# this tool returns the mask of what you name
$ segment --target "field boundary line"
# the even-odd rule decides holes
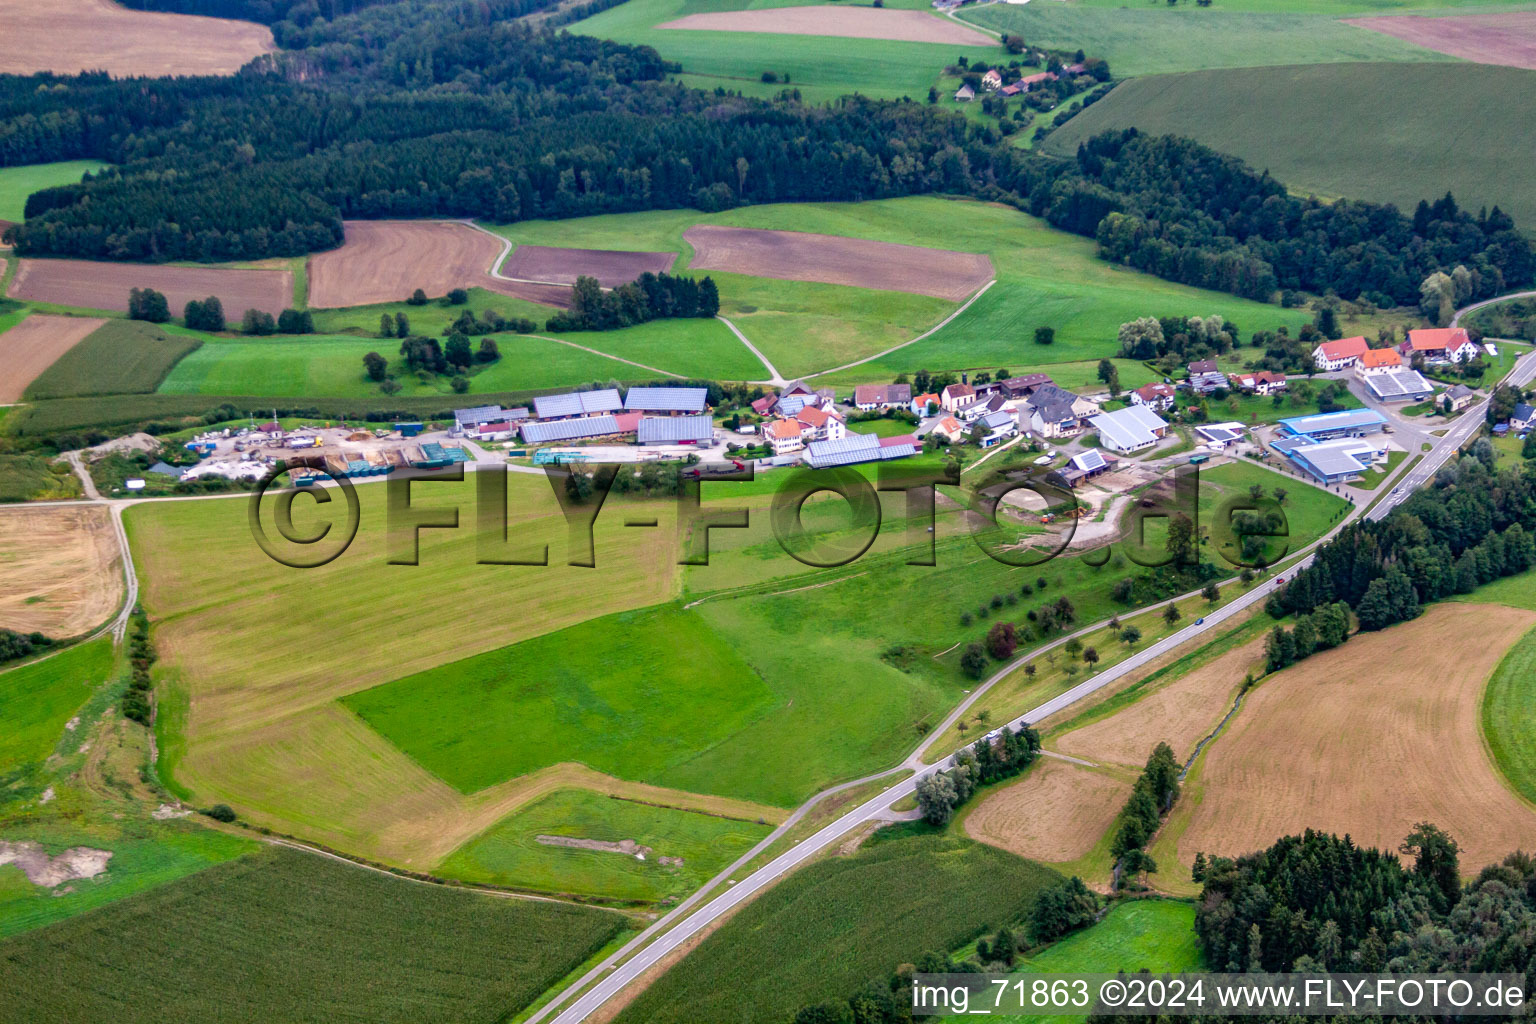
[[[883,357],[924,340],[942,329],[962,314],[998,281],[994,276],[959,307],[934,326],[916,337],[861,359],[852,362],[806,375],[810,377],[817,377],[857,367]]]

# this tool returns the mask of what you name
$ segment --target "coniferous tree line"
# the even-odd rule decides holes
[[[1179,777],[1181,768],[1168,744],[1161,741],[1153,750],[1119,817],[1110,852],[1116,858],[1116,879],[1156,872],[1158,866],[1145,849],[1166,814],[1170,811],[1179,794]]]
[[[1324,627],[1337,612],[1328,609],[1341,602],[1354,612],[1362,631],[1377,630],[1417,616],[1423,603],[1471,591],[1500,577],[1518,574],[1536,566],[1536,476],[1522,464],[1497,468],[1492,446],[1482,438],[1456,464],[1442,468],[1428,487],[1419,490],[1382,521],[1361,520],[1347,526],[1334,540],[1319,548],[1312,564],[1295,574],[1290,583],[1270,596],[1266,607],[1276,619],[1290,614],[1309,615],[1320,638],[1337,636],[1337,623]]]
[[[713,318],[719,311],[718,288],[709,276],[697,280],[688,276],[646,272],[633,282],[603,292],[597,279],[589,276],[579,276],[573,286],[571,308],[547,319],[546,328],[551,332],[618,329],[657,319],[674,318]]]

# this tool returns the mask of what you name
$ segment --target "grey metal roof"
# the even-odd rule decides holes
[[[1028,398],[1026,404],[1032,408],[1039,408],[1046,405],[1064,403],[1070,406],[1079,396],[1054,384],[1044,384],[1037,388]]]
[[[1464,384],[1457,384],[1448,389],[1447,395],[1454,399],[1458,399],[1476,394],[1473,390]]]
[[[549,422],[524,423],[521,428],[522,438],[529,443],[539,443],[569,440],[615,434],[619,432],[618,421],[612,415],[604,415]]]
[[[1167,423],[1145,406],[1133,405],[1125,408],[1091,417],[1089,422],[1110,446],[1124,449],[1139,447],[1156,441],[1157,436],[1153,431],[1167,427]]]
[[[460,427],[475,426],[487,422],[495,422],[508,418],[508,414],[498,405],[487,405],[454,410],[455,421]]]
[[[536,397],[533,402],[536,414],[540,419],[554,417],[599,414],[616,411],[624,407],[616,388],[582,392],[576,392]]]
[[[917,453],[917,446],[910,444],[902,444],[882,446],[878,435],[868,434],[850,434],[839,440],[812,442],[807,449],[807,460],[815,468],[853,464],[907,457]]]
[[[624,397],[624,408],[629,411],[656,411],[701,412],[705,407],[708,392],[706,388],[682,387],[631,387]]]
[[[706,414],[673,417],[642,417],[639,422],[637,439],[641,443],[666,443],[707,442],[713,439],[713,418]]]
[[[1371,426],[1378,426],[1386,422],[1385,417],[1371,409],[1358,409],[1283,419],[1279,422],[1290,431],[1298,434],[1315,433],[1343,429],[1352,429]]]
[[[994,431],[1016,425],[1014,418],[1009,412],[1000,411],[987,414],[981,418],[981,422]]]
[[[1364,376],[1365,383],[1378,398],[1385,399],[1401,398],[1413,395],[1424,395],[1432,392],[1432,385],[1418,372],[1406,367],[1382,369],[1368,373]]]
[[[1295,460],[1307,463],[1325,476],[1337,476],[1363,472],[1369,467],[1370,461],[1368,457],[1363,458],[1346,449],[1345,445],[1325,443],[1299,446],[1290,455]]]
[[[786,416],[793,416],[811,402],[804,395],[791,395],[786,397],[781,397],[777,408],[780,413]]]

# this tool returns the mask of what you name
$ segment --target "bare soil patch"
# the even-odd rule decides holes
[[[118,609],[123,587],[119,548],[107,508],[99,506],[33,508],[10,506],[0,509],[0,578],[6,582],[0,589],[0,626],[23,632],[38,631],[60,638],[82,634],[106,621]]]
[[[230,19],[131,10],[105,0],[0,0],[0,24],[5,26],[6,45],[0,48],[0,73],[26,75],[45,70],[63,74],[103,70],[114,76],[230,75],[255,58],[276,49],[270,29],[263,25]]]
[[[571,286],[579,276],[595,277],[603,287],[614,287],[631,282],[646,272],[659,273],[669,270],[677,258],[675,253],[581,249],[519,245],[501,266],[503,276],[529,281]]]
[[[172,314],[180,317],[187,301],[218,296],[229,321],[237,323],[245,310],[255,308],[275,315],[292,304],[293,278],[288,270],[239,269],[219,267],[194,267],[55,259],[22,259],[8,293],[12,297],[69,306],[108,310],[127,311],[129,289],[150,287],[166,295]]]
[[[1400,15],[1345,19],[1346,23],[1392,36],[1429,49],[1479,63],[1536,69],[1536,11],[1440,17],[1424,17]]]
[[[29,880],[38,886],[53,888],[69,881],[93,878],[105,871],[113,852],[83,847],[75,847],[64,851],[55,857],[50,857],[40,844],[29,841],[0,841],[0,865],[13,864],[20,868]]]
[[[993,278],[993,268],[986,255],[810,233],[698,225],[685,230],[683,237],[696,250],[691,269],[721,271],[786,280],[810,281],[927,295],[958,302],[963,300]]]
[[[309,305],[321,309],[403,301],[419,287],[430,297],[440,297],[455,288],[481,287],[507,295],[556,306],[569,305],[569,285],[511,282],[492,277],[490,270],[504,247],[495,237],[462,223],[443,221],[346,221],[346,242],[339,248],[311,257],[308,271]]]
[[[1142,766],[1158,742],[1168,742],[1181,762],[1189,756],[1197,745],[1225,716],[1244,677],[1263,657],[1264,639],[1260,638],[1226,653],[1149,693],[1122,711],[1061,736],[1052,745],[1058,752],[1099,762],[1114,762],[1133,767]]]
[[[647,860],[653,852],[652,848],[641,844],[631,839],[625,839],[617,842],[541,834],[535,837],[537,842],[543,845],[603,852],[619,853],[642,861]],[[658,863],[670,866],[680,866],[683,862],[682,858],[677,857],[661,856]]]
[[[1130,783],[1106,774],[1053,758],[1045,758],[1021,780],[993,794],[965,818],[965,829],[969,837],[1027,858],[1050,863],[1072,862],[1088,854],[1112,823],[1130,793]]]
[[[917,10],[882,9],[869,7],[841,7],[829,5],[696,13],[658,25],[659,29],[703,30],[825,36],[982,46],[996,46],[996,39],[952,20]]]
[[[0,336],[0,405],[20,402],[27,386],[69,349],[105,323],[104,319],[33,314]]]
[[[1409,623],[1350,639],[1344,646],[1312,657],[1259,685],[1207,753],[1201,774],[1202,795],[1178,844],[1179,859],[1188,865],[1197,852],[1238,855],[1268,846],[1277,838],[1309,827],[1352,836],[1358,843],[1393,850],[1416,822],[1429,821],[1448,831],[1461,845],[1463,870],[1470,874],[1519,847],[1528,847],[1536,825],[1536,812],[1507,789],[1484,749],[1479,728],[1481,695],[1487,679],[1508,648],[1536,623],[1533,612],[1492,605],[1441,604]]]

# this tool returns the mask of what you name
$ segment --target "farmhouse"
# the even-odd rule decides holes
[[[1457,384],[1448,389],[1441,398],[1442,404],[1448,404],[1451,412],[1457,412],[1462,411],[1474,403],[1477,399],[1477,394],[1470,388],[1463,384]]]
[[[1325,342],[1315,347],[1312,354],[1314,362],[1318,370],[1329,372],[1339,370],[1357,364],[1369,347],[1362,335],[1349,338]]]
[[[631,387],[625,395],[624,410],[673,415],[697,414],[704,412],[707,407],[707,389],[686,387]]]
[[[982,77],[982,82],[983,88],[989,91],[998,91],[1002,86],[1002,75],[995,69],[989,69]]]
[[[1307,437],[1293,437],[1276,441],[1272,447],[1286,455],[1297,469],[1326,485],[1345,483],[1359,479],[1375,460],[1386,458],[1386,451],[1375,444],[1358,438],[1341,438],[1324,441],[1315,441]]]
[[[841,415],[813,406],[807,406],[799,411],[794,418],[801,424],[804,441],[838,440],[847,435],[846,425]]]
[[[1288,381],[1283,373],[1262,370],[1231,375],[1230,380],[1234,387],[1245,393],[1265,396],[1286,391],[1288,387]]]
[[[1356,375],[1363,377],[1373,372],[1397,368],[1403,365],[1402,358],[1395,348],[1383,348],[1379,349],[1369,349],[1360,356]]]
[[[1023,91],[1027,92],[1036,85],[1056,80],[1057,76],[1053,73],[1049,72],[1041,72],[1032,75],[1021,77],[1018,83],[1023,89]]]
[[[977,422],[989,432],[979,441],[979,446],[983,448],[990,447],[1018,433],[1018,426],[1014,415],[1007,411],[996,411],[981,417]]]
[[[975,99],[975,91],[968,85],[962,84],[956,92],[954,96],[955,100],[959,102],[969,102]]]
[[[1054,380],[1046,373],[1033,373],[1008,378],[997,382],[999,388],[1009,399],[1019,399],[1026,398],[1035,393],[1039,388],[1047,386],[1054,386]]]
[[[1205,395],[1210,394],[1217,390],[1229,387],[1227,376],[1218,370],[1215,360],[1205,360],[1188,363],[1188,385],[1196,394]]]
[[[534,402],[535,416],[542,421],[566,419],[581,416],[597,416],[614,413],[623,409],[624,405],[616,389],[609,388],[598,390],[535,397]]]
[[[1283,419],[1279,421],[1285,433],[1293,437],[1308,437],[1314,440],[1324,440],[1341,437],[1359,437],[1366,434],[1379,432],[1387,420],[1381,414],[1369,409],[1356,409]]]
[[[1174,407],[1176,394],[1175,389],[1169,385],[1161,382],[1156,382],[1136,389],[1130,392],[1128,397],[1130,404],[1145,406],[1157,412],[1165,411]]]
[[[951,443],[957,443],[964,437],[965,427],[954,416],[945,416],[938,419],[928,427],[930,432],[944,438]]]
[[[815,468],[823,468],[903,458],[915,455],[918,450],[916,440],[909,435],[882,439],[875,435],[852,433],[840,439],[814,442],[808,446],[806,457],[808,463]]]
[[[1528,403],[1518,403],[1511,414],[1509,421],[1511,428],[1517,431],[1529,430],[1536,420],[1536,408]]]
[[[940,406],[941,396],[936,393],[926,393],[914,397],[910,405],[911,410],[915,415],[922,416],[928,415],[930,406],[936,409]]]
[[[642,416],[637,426],[637,442],[642,445],[711,445],[714,439],[714,427],[712,419],[707,413],[681,416]]]
[[[803,429],[798,420],[790,419],[780,419],[767,424],[765,428],[765,434],[776,455],[783,455],[801,450],[804,446]]]
[[[854,404],[857,409],[864,411],[909,406],[912,401],[911,387],[907,384],[892,384],[888,385],[860,385],[854,389]]]
[[[638,425],[638,414],[634,414],[634,422],[628,425],[621,424],[618,418],[612,415],[604,415],[563,419],[545,422],[526,422],[521,425],[521,434],[524,441],[531,444],[572,441],[603,437],[614,437],[634,433]]]
[[[1400,365],[1371,371],[1362,375],[1363,382],[1378,401],[1387,402],[1407,401],[1418,402],[1427,398],[1433,393],[1433,387],[1419,372]]]
[[[1168,424],[1152,410],[1143,405],[1131,405],[1122,409],[1094,416],[1089,421],[1090,425],[1098,431],[1101,444],[1112,451],[1125,454],[1143,450],[1155,446],[1159,438],[1166,435]]]
[[[1007,401],[1001,393],[996,393],[961,405],[954,411],[955,415],[963,421],[969,423],[991,414],[1006,411]]]
[[[1480,354],[1480,348],[1471,341],[1467,331],[1463,328],[1414,329],[1409,331],[1406,340],[1398,347],[1404,357],[1422,356],[1428,362],[1446,362],[1457,363],[1474,358]]]

